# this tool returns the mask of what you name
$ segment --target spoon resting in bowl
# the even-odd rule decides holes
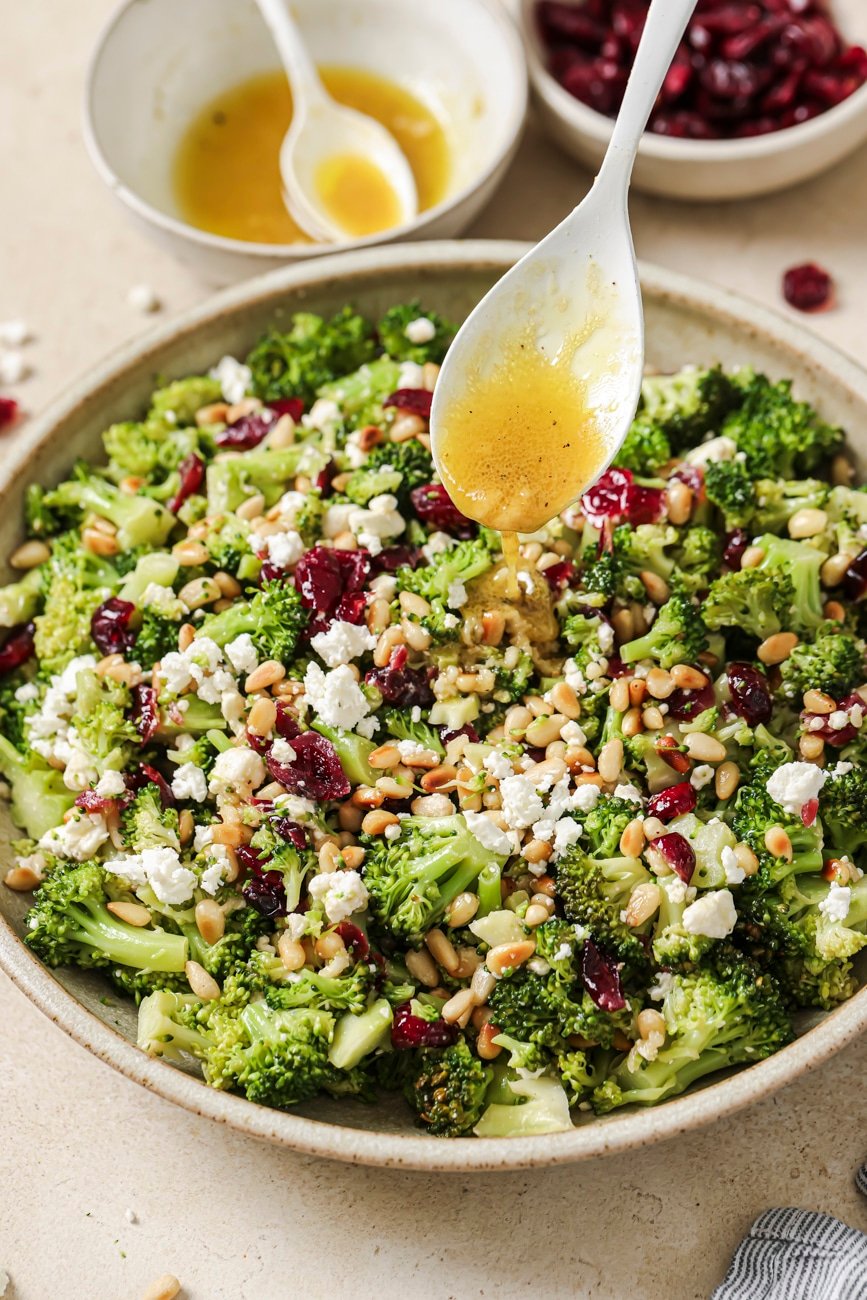
[[[571,214],[511,269],[471,313],[450,348],[437,381],[431,415],[432,451],[438,472],[453,502],[464,514],[503,533],[505,553],[516,548],[513,534],[533,532],[564,510],[609,464],[626,436],[638,404],[644,361],[644,334],[642,304],[627,205],[630,177],[639,142],[665,75],[697,0],[653,0],[622,104],[603,164],[590,192]]]
[[[292,92],[293,116],[280,150],[280,169],[286,207],[299,226],[314,239],[335,243],[380,230],[391,229],[411,221],[418,214],[418,196],[414,176],[405,155],[389,131],[371,117],[337,103],[325,89],[298,28],[290,14],[286,0],[257,0],[258,7],[275,41]],[[352,213],[352,225],[347,222],[346,213]]]

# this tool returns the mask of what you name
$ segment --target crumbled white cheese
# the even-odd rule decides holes
[[[140,854],[129,855],[105,862],[105,869],[113,874],[128,880],[135,889],[147,884],[160,902],[170,905],[180,905],[189,900],[197,883],[196,875],[180,863],[178,852],[170,847],[147,848]]]
[[[318,398],[306,415],[302,416],[302,424],[305,429],[316,430],[324,432],[340,423],[342,418],[340,408],[334,400],[326,398]]]
[[[849,912],[852,894],[851,888],[847,885],[840,886],[836,881],[831,881],[828,894],[818,904],[819,910],[831,923],[839,923],[845,921]]]
[[[460,625],[460,620],[458,616],[450,612],[444,615],[442,619],[442,626],[448,630],[453,630]]]
[[[553,955],[555,961],[561,961],[569,959],[573,956],[573,948],[571,944],[563,941]]]
[[[586,813],[592,810],[596,805],[600,796],[600,790],[598,786],[589,783],[577,787],[571,799],[572,806],[575,810]]]
[[[297,531],[292,530],[269,535],[264,540],[264,549],[270,563],[280,569],[287,569],[296,565],[306,549],[301,537]]]
[[[399,535],[405,530],[406,521],[397,508],[397,498],[390,494],[381,494],[370,501],[367,508],[353,506],[348,513],[347,526],[350,531],[355,534],[361,544],[374,554],[378,554],[383,542]]]
[[[234,747],[223,751],[218,755],[213,766],[209,783],[209,792],[214,795],[235,794],[242,798],[249,798],[255,788],[263,783],[266,773],[265,765],[261,757],[252,749],[245,747]]]
[[[327,507],[322,519],[322,530],[324,538],[333,539],[342,533],[350,530],[350,516],[359,508],[351,503],[337,503]]]
[[[259,662],[257,651],[249,633],[243,633],[225,645],[224,652],[226,658],[236,673],[250,674],[255,670]]]
[[[212,842],[213,828],[211,825],[197,825],[194,829],[193,848],[195,853],[199,853]]]
[[[175,798],[182,801],[187,799],[197,802],[205,802],[208,791],[205,775],[201,768],[193,763],[188,762],[182,764],[176,769],[171,786]]]
[[[597,637],[600,647],[606,655],[610,655],[614,648],[614,630],[611,624],[600,621]]]
[[[766,784],[767,791],[771,798],[789,813],[800,815],[802,807],[811,800],[817,798],[828,778],[828,772],[810,763],[796,761],[783,764],[774,771]]]
[[[423,387],[424,376],[423,367],[415,362],[407,361],[400,364],[398,376],[398,389],[411,388],[418,389]]]
[[[57,857],[82,862],[92,858],[110,836],[104,817],[97,813],[78,813],[65,822],[45,833],[39,841],[39,846]]]
[[[125,1219],[129,1224],[134,1225],[138,1223],[139,1221],[137,1214],[133,1209],[129,1208],[125,1211]]]
[[[829,775],[833,780],[846,775],[853,770],[854,766],[852,763],[844,761],[838,761],[832,768],[828,769]],[[17,699],[17,691],[16,696]]]
[[[386,839],[390,841],[399,838],[401,832],[400,827],[398,824],[393,823],[385,827],[384,834]]]
[[[271,745],[269,756],[276,764],[283,766],[288,766],[295,762],[297,755],[296,751],[288,741],[278,736]]]
[[[640,804],[644,804],[644,797],[639,789],[629,782],[624,784],[619,784],[615,787],[614,796],[633,803]]]
[[[335,668],[347,664],[375,647],[377,638],[362,624],[357,625],[336,618],[326,630],[317,634],[311,638],[311,645],[314,650],[324,661],[329,668]]]
[[[172,588],[159,583],[151,582],[146,587],[141,598],[142,607],[154,610],[168,619],[180,619],[187,610],[187,606],[181,601]]]
[[[519,830],[527,828],[544,816],[544,804],[536,788],[536,784],[531,775],[517,774],[507,778],[501,782],[500,787],[503,814],[511,830]]]
[[[724,846],[721,852],[721,864],[724,870],[726,883],[730,885],[742,883],[746,876],[746,872],[740,867],[735,851],[729,846]]]
[[[126,786],[123,775],[119,772],[111,770],[105,772],[100,778],[95,787],[95,793],[102,798],[112,798],[125,794]]]
[[[160,309],[161,303],[154,289],[146,283],[142,283],[131,286],[127,294],[127,303],[134,309],[145,314],[154,313]]]
[[[463,815],[470,832],[483,847],[500,856],[508,856],[515,850],[515,837],[508,834],[499,827],[489,818],[482,813],[466,810]]]
[[[689,933],[719,939],[724,938],[734,930],[737,919],[737,914],[732,894],[728,889],[720,889],[706,892],[685,908],[682,919],[683,928]]]
[[[567,745],[574,745],[582,747],[586,746],[587,738],[584,731],[577,722],[570,720],[562,728],[560,734],[560,739],[564,741]]]
[[[209,377],[216,379],[220,383],[222,395],[225,401],[233,404],[242,401],[247,394],[252,378],[252,373],[249,367],[229,355],[222,357],[218,364],[209,373]]]
[[[305,935],[307,928],[306,918],[304,914],[294,913],[290,913],[285,919],[285,929],[293,940],[299,940]]]
[[[413,344],[424,344],[433,340],[436,335],[436,327],[430,319],[425,317],[419,317],[407,324],[404,330],[405,337]]]
[[[659,971],[654,978],[653,983],[649,989],[649,995],[652,1000],[657,1001],[661,1001],[667,996],[675,982],[675,977],[671,972],[665,971]]]
[[[219,668],[212,673],[203,677],[196,690],[198,697],[206,703],[215,704],[221,704],[225,693],[233,694],[237,692],[237,683],[234,677],[225,668]]]
[[[513,762],[507,756],[497,749],[493,749],[484,757],[483,767],[490,775],[499,781],[506,779],[513,775]]]
[[[18,350],[10,350],[8,351],[0,351],[0,382],[12,385],[22,381],[30,374],[30,368],[22,352]]]
[[[711,462],[727,461],[733,459],[737,450],[735,442],[727,436],[720,436],[711,439],[686,453],[685,459],[691,464],[698,466],[703,466]]]
[[[569,847],[578,841],[583,830],[582,826],[572,818],[562,818],[556,824],[554,830],[554,858],[558,857]]]
[[[326,674],[316,663],[310,662],[305,674],[304,683],[306,699],[312,709],[327,725],[347,730],[355,730],[368,715],[371,708],[349,665],[341,665]]]
[[[202,889],[211,896],[215,895],[221,887],[230,871],[231,862],[228,850],[225,845],[209,845],[207,849],[208,865],[201,874],[199,882]]]
[[[17,688],[14,693],[15,700],[20,703],[29,703],[35,701],[39,696],[39,690],[35,683],[27,683]]]
[[[7,347],[17,348],[30,341],[31,335],[29,327],[22,319],[11,319],[0,323],[0,344]]]
[[[431,533],[426,542],[422,547],[422,553],[429,562],[438,554],[452,548],[456,544],[456,540],[448,534],[438,531]]]
[[[308,891],[314,902],[320,903],[328,920],[334,925],[352,914],[365,908],[368,901],[368,892],[358,872],[343,870],[315,875],[308,883]]]
[[[715,773],[713,767],[708,764],[703,764],[694,768],[689,779],[690,785],[696,790],[700,790],[706,787],[714,778]]]
[[[825,720],[830,728],[837,731],[842,730],[849,725],[849,717],[847,711],[839,709],[832,712]]]
[[[466,587],[463,581],[456,579],[451,582],[447,591],[447,603],[450,608],[455,609],[460,609],[465,605],[468,599],[468,595]]]
[[[402,739],[396,742],[396,747],[403,761],[429,752],[423,745],[416,741],[411,739]]]

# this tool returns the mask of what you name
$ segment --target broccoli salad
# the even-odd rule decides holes
[[[867,944],[865,701],[867,494],[854,486],[841,434],[781,383],[749,370],[694,369],[645,379],[639,412],[617,462],[564,515],[520,542],[520,600],[512,602],[499,537],[459,514],[434,475],[428,427],[432,391],[454,327],[412,302],[373,322],[348,307],[328,320],[304,312],[260,340],[244,361],[224,356],[210,372],[159,386],[143,419],[110,426],[101,467],[80,463],[58,487],[29,489],[26,540],[10,559],[20,577],[0,591],[0,762],[19,835],[5,885],[32,895],[25,940],[47,965],[95,968],[139,1006],[139,1046],[170,1061],[198,1060],[208,1085],[282,1108],[322,1095],[368,1102],[399,1092],[432,1135],[512,1136],[555,1132],[626,1105],[659,1103],[721,1069],[762,1059],[790,1041],[799,1008],[832,1008],[855,992],[852,958]]]

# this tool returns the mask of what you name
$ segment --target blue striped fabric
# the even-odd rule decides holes
[[[713,1293],[711,1300],[867,1300],[867,1236],[828,1215],[789,1208],[770,1210],[760,1215],[737,1250],[725,1280]],[[855,1179],[857,1188],[867,1197],[867,1168],[866,1164],[858,1172]]]

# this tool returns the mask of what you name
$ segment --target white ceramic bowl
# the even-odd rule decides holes
[[[371,1106],[325,1099],[282,1113],[206,1087],[196,1074],[144,1055],[135,1045],[135,1011],[123,998],[105,999],[107,985],[98,973],[73,969],[47,970],[21,941],[28,897],[0,887],[0,966],[43,1012],[80,1043],[134,1081],[196,1113],[297,1150],[356,1163],[460,1172],[494,1170],[565,1163],[642,1146],[725,1116],[802,1075],[867,1030],[867,987],[831,1014],[805,1016],[798,1039],[771,1058],[651,1109],[616,1112],[600,1119],[587,1117],[571,1132],[522,1139],[439,1139],[420,1133],[400,1099]],[[471,242],[397,246],[341,255],[284,270],[227,291],[128,346],[67,389],[56,406],[20,433],[12,450],[0,463],[0,556],[8,555],[19,540],[24,495],[28,482],[53,482],[68,472],[75,458],[100,455],[100,434],[113,420],[137,417],[149,398],[156,374],[169,379],[202,370],[226,352],[242,356],[261,331],[301,307],[331,313],[349,300],[373,315],[415,294],[432,308],[460,320],[526,248],[518,244]],[[731,366],[749,361],[775,377],[793,376],[800,395],[817,404],[825,417],[850,429],[856,450],[867,451],[867,373],[796,324],[719,289],[645,266],[642,273],[649,364],[670,371],[688,361]],[[17,836],[4,814],[0,815],[0,870],[10,861],[9,841]]]
[[[780,190],[821,173],[854,151],[867,139],[867,83],[844,102],[804,124],[767,135],[743,140],[703,141],[674,139],[647,132],[641,142],[632,185],[645,192],[686,200],[711,201],[743,198]],[[569,94],[547,70],[546,56],[535,19],[536,0],[519,0],[521,24],[526,46],[531,81],[542,120],[552,137],[569,153],[594,170],[599,166],[611,134],[612,121]],[[867,45],[867,4],[862,0],[833,0],[830,7],[838,26],[850,42]]]
[[[213,283],[223,283],[332,251],[328,246],[261,244],[231,239],[200,230],[182,220],[173,193],[172,164],[181,135],[199,110],[224,89],[279,66],[276,50],[253,0],[123,0],[100,36],[88,71],[84,109],[84,137],[96,169],[137,225]],[[512,19],[497,0],[294,0],[293,10],[316,62],[360,68],[395,80],[431,107],[445,127],[452,155],[452,174],[444,200],[401,228],[341,245],[344,250],[392,241],[458,235],[494,194],[516,149],[526,113],[527,75],[521,40]]]

